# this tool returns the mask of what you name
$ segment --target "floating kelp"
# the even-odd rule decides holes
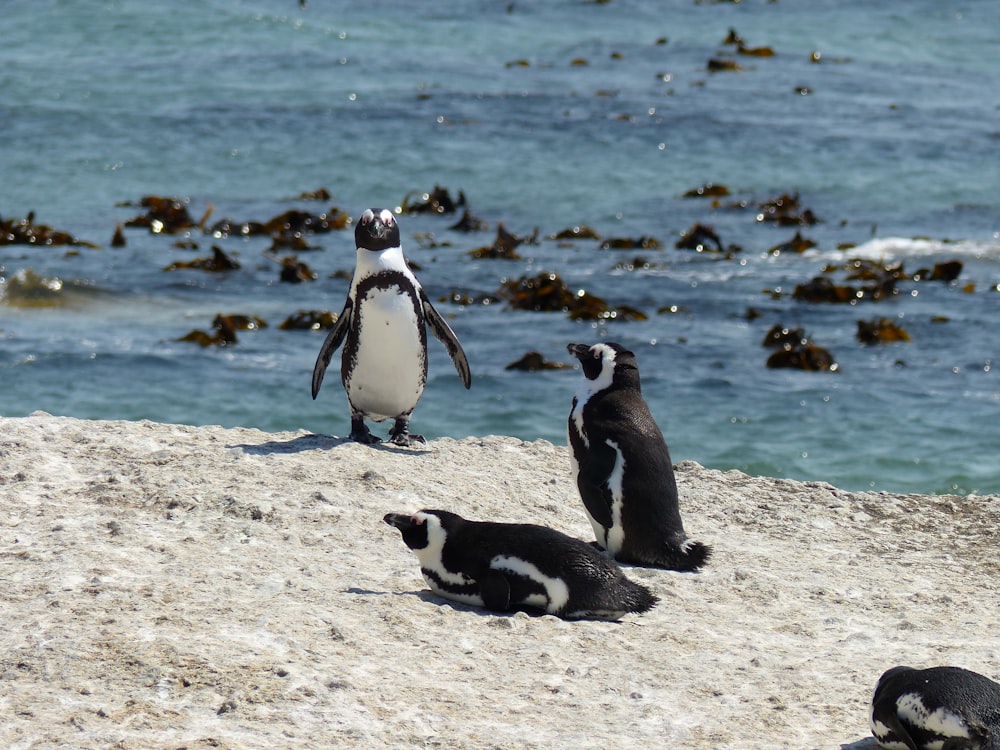
[[[511,308],[544,312],[568,312],[570,319],[601,320],[646,320],[645,314],[633,307],[623,306],[613,309],[601,298],[582,290],[573,292],[556,273],[542,273],[535,276],[505,281],[497,292],[497,296],[507,301]]]
[[[636,238],[611,238],[603,241],[599,248],[603,250],[623,250],[632,249],[663,250],[662,243],[654,237],[641,236]]]
[[[514,260],[521,258],[516,251],[517,247],[525,243],[534,244],[537,239],[538,231],[537,227],[532,235],[525,237],[516,235],[507,230],[502,222],[498,222],[496,237],[491,245],[478,248],[468,252],[472,257]]]
[[[300,311],[286,318],[279,326],[279,330],[327,330],[332,329],[336,322],[338,314],[328,311],[309,310],[307,311]]]
[[[459,191],[457,201],[452,199],[447,189],[436,185],[432,193],[423,193],[419,194],[417,202],[410,202],[414,192],[407,194],[402,201],[401,208],[402,213],[411,214],[427,213],[440,214],[454,213],[458,206],[466,206],[466,200],[463,192]]]
[[[773,222],[782,226],[810,226],[815,224],[819,221],[810,209],[801,209],[798,195],[784,194],[778,197],[759,204],[759,212],[756,217],[758,222]]]
[[[719,184],[707,183],[705,185],[687,190],[683,195],[684,198],[719,198],[729,196],[730,192],[727,186]]]
[[[96,244],[81,240],[68,233],[55,230],[49,226],[35,223],[34,211],[30,211],[24,219],[0,219],[0,246],[7,245],[75,246],[81,246],[93,248],[99,248]]]
[[[326,201],[328,201],[332,198],[330,192],[325,188],[321,187],[316,190],[303,192],[294,198],[288,199],[286,200]]]
[[[219,314],[213,321],[212,326],[217,329],[222,328],[228,328],[234,330],[256,330],[267,328],[268,324],[262,319],[256,316],[241,314]]]
[[[521,358],[505,366],[505,370],[514,370],[530,372],[559,369],[570,369],[572,365],[562,362],[545,360],[542,354],[536,351],[528,351]]]
[[[514,280],[506,280],[496,292],[497,296],[507,301],[512,308],[542,312],[567,312],[575,304],[578,296],[586,294],[582,289],[576,293],[570,290],[563,280],[556,273],[541,273],[533,277],[524,277]]]
[[[810,281],[796,286],[792,295],[794,299],[809,302],[834,303],[855,303],[864,297],[863,290],[845,285],[836,285],[829,277],[817,276]]]
[[[706,67],[710,73],[725,72],[738,72],[743,70],[743,67],[734,60],[721,58],[710,58],[707,63]]]
[[[904,329],[892,320],[884,318],[867,321],[863,320],[857,320],[857,337],[860,342],[866,345],[871,345],[910,341],[911,337]]]
[[[189,200],[169,197],[155,196],[143,196],[139,202],[139,206],[145,208],[146,212],[126,221],[124,226],[129,227],[147,228],[152,234],[175,234],[193,229],[196,225],[188,210]],[[212,208],[209,208],[202,220],[206,220]],[[125,206],[134,204],[124,203],[119,205]]]
[[[797,328],[791,329],[778,324],[770,329],[765,336],[762,345],[766,348],[775,348],[787,351],[801,347],[807,343],[807,339],[802,328]]]
[[[463,214],[459,221],[449,227],[450,230],[465,232],[484,231],[488,229],[488,223],[476,216],[467,208],[463,212]]]
[[[700,253],[707,252],[724,253],[725,249],[719,236],[712,226],[696,223],[681,235],[675,244],[676,249],[690,249]]]
[[[767,368],[790,368],[811,371],[837,371],[839,367],[828,350],[810,343],[801,328],[789,328],[779,324],[772,327],[765,336],[762,345],[766,348],[777,349],[768,358],[766,364]]]
[[[774,51],[770,46],[750,47],[745,46],[742,42],[737,45],[737,53],[745,56],[760,57],[771,57],[775,55]]]
[[[924,280],[950,282],[956,280],[959,276],[963,268],[963,262],[957,259],[934,264],[933,269],[919,269],[913,276],[913,281],[920,281]]]
[[[280,264],[281,268],[279,277],[281,282],[290,283],[299,283],[316,280],[319,276],[306,264],[298,260],[296,256],[292,255],[274,259]]]
[[[797,231],[793,238],[783,243],[771,247],[768,251],[769,254],[777,256],[783,253],[794,253],[799,254],[810,248],[816,247],[816,243],[812,240],[803,237]]]
[[[590,227],[585,225],[580,225],[564,229],[552,234],[548,235],[547,239],[554,240],[575,240],[590,239],[594,240],[601,239],[597,231]]]
[[[172,263],[163,269],[165,271],[172,271],[186,269],[191,269],[202,270],[210,272],[222,272],[239,269],[241,265],[224,252],[220,247],[212,245],[213,256],[209,258],[197,258],[191,261],[180,261]]]
[[[888,279],[899,281],[905,278],[905,274],[902,262],[894,264],[883,264],[882,262],[863,258],[852,258],[843,266],[849,280],[873,281],[881,283]],[[826,270],[834,270],[832,267]]]
[[[194,330],[177,339],[177,341],[198,343],[201,347],[218,346],[222,347],[235,345],[238,341],[236,333],[239,330],[256,330],[267,327],[267,322],[255,316],[239,314],[218,314],[212,322],[213,331],[209,332]]]
[[[121,223],[118,223],[110,243],[111,247],[117,248],[126,247],[126,240]]]
[[[839,366],[829,351],[824,348],[810,343],[807,343],[799,347],[788,350],[782,349],[769,356],[766,362],[767,368],[790,368],[808,371],[828,371],[835,372],[839,370]]]
[[[234,236],[250,237],[255,236],[269,236],[272,240],[272,250],[279,249],[307,250],[314,249],[305,239],[306,234],[322,234],[345,229],[352,221],[347,213],[336,207],[331,207],[328,211],[315,214],[297,209],[288,210],[265,221],[255,221],[235,222],[230,219],[222,219],[211,226],[206,232],[219,239]]]
[[[723,45],[743,45],[745,40],[731,27],[722,42]]]

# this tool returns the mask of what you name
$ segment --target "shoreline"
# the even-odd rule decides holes
[[[422,449],[365,446],[311,433],[66,418],[40,414],[0,420],[0,594],[8,623],[0,638],[0,744],[12,748],[80,746],[225,748],[436,745],[459,748],[604,747],[627,740],[696,748],[875,748],[866,720],[875,679],[890,666],[960,665],[995,678],[1000,674],[1000,562],[996,559],[1000,497],[845,492],[826,484],[710,470],[687,460],[676,467],[682,514],[689,537],[713,545],[714,556],[701,574],[622,567],[662,599],[649,613],[609,623],[487,613],[432,596],[398,533],[380,522],[385,512],[445,507],[470,519],[538,523],[589,540],[592,533],[571,478],[566,447],[499,436],[433,439]]]

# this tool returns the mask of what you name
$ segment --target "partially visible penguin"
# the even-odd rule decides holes
[[[593,527],[598,545],[619,561],[681,571],[694,571],[704,566],[711,553],[709,545],[687,539],[682,523],[673,468],[667,445],[641,394],[639,372],[634,354],[619,344],[609,342],[594,345],[568,344],[567,351],[582,363],[583,381],[573,398],[568,423],[568,435],[573,473],[588,517]]]
[[[424,390],[427,374],[427,326],[445,346],[465,387],[470,388],[471,374],[465,354],[455,334],[431,303],[404,259],[398,225],[391,210],[373,208],[363,212],[355,227],[356,265],[348,297],[342,312],[319,352],[312,375],[312,398],[316,398],[333,353],[344,342],[341,365],[341,377],[351,409],[351,440],[364,443],[380,442],[365,425],[365,417],[381,422],[389,417],[395,421],[388,436],[394,444],[407,445],[424,441],[422,436],[409,434],[410,416]]]
[[[389,513],[382,520],[400,530],[404,542],[417,556],[424,579],[435,593],[452,600],[500,612],[530,607],[566,619],[618,620],[625,614],[647,612],[659,600],[646,587],[627,578],[618,565],[600,553],[589,544],[549,528],[535,525],[469,521],[453,513],[441,510],[422,510],[413,514]]]
[[[896,666],[886,671],[879,679],[874,692],[870,713],[870,729],[881,748],[892,750],[1000,750],[1000,684],[978,673],[957,667],[943,666],[924,669]]]

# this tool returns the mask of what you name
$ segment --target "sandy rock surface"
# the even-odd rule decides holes
[[[398,532],[380,521],[385,512],[445,507],[471,519],[542,523],[590,541],[592,533],[570,477],[566,447],[502,437],[433,440],[422,450],[364,446],[325,436],[133,422],[93,422],[39,414],[0,422],[0,748],[286,748],[414,747],[475,748],[873,748],[866,713],[876,678],[889,666],[955,664],[1000,678],[1000,498],[847,493],[825,484],[751,477],[682,462],[677,475],[687,531],[716,550],[708,568],[698,575],[627,567],[662,599],[650,613],[616,622],[564,622],[552,616],[495,615],[431,596]]]

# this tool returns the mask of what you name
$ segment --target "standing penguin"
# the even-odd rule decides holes
[[[618,344],[609,342],[594,345],[568,344],[567,351],[581,362],[584,380],[573,398],[568,423],[568,436],[574,476],[589,519],[594,529],[598,545],[619,561],[682,571],[695,571],[705,564],[711,553],[711,547],[688,539],[683,529],[673,468],[667,445],[641,394],[639,374],[634,354]]]
[[[453,513],[441,510],[421,510],[414,514],[388,513],[382,520],[400,530],[405,544],[417,555],[423,577],[435,593],[452,600],[502,612],[529,607],[567,619],[593,619],[616,620],[628,613],[642,613],[653,607],[658,600],[647,588],[625,577],[620,567],[586,543],[550,528],[535,525],[468,521]]]
[[[365,425],[365,417],[381,422],[389,417],[395,420],[388,434],[393,443],[406,446],[425,441],[422,436],[409,434],[410,416],[424,390],[427,374],[427,326],[445,346],[465,387],[470,388],[471,374],[465,354],[455,334],[431,303],[404,259],[398,226],[391,210],[374,208],[363,211],[355,230],[357,254],[356,266],[347,300],[342,312],[319,352],[312,375],[312,398],[316,399],[332,355],[346,338],[342,355],[341,376],[351,409],[351,440],[364,443],[380,442]]]
[[[870,713],[871,730],[880,747],[890,750],[1000,750],[1000,684],[978,673],[956,667],[944,666],[918,670],[903,666],[896,666],[886,671],[879,679],[874,692]]]

